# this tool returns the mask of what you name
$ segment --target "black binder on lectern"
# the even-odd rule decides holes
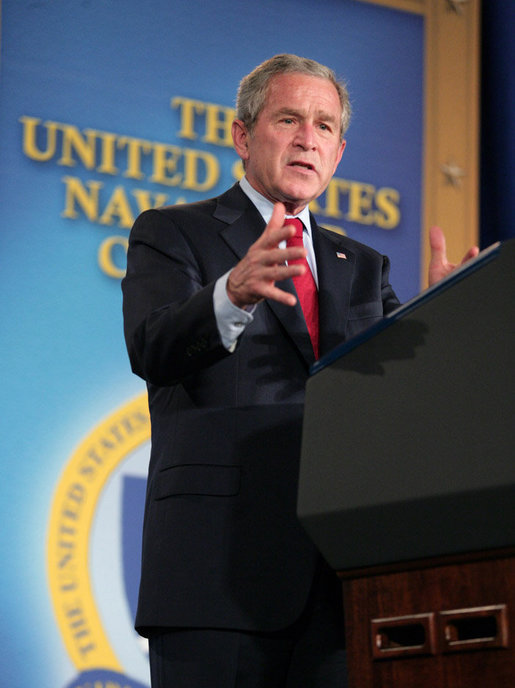
[[[514,402],[515,302],[514,296],[515,244],[514,240],[493,246],[438,284],[403,306],[361,336],[336,349],[314,365],[307,387],[298,498],[298,517],[309,535],[335,571],[515,545],[515,441]]]

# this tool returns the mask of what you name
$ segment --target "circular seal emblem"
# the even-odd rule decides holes
[[[52,603],[67,653],[78,673],[68,688],[104,688],[111,685],[126,688],[143,688],[144,684],[128,678],[122,657],[114,645],[115,636],[120,635],[112,627],[112,616],[121,616],[132,641],[137,643],[138,639],[132,627],[131,605],[126,602],[128,586],[140,575],[131,571],[126,576],[123,568],[130,568],[123,553],[122,532],[134,522],[132,506],[123,507],[121,498],[116,498],[114,506],[107,507],[106,492],[119,494],[122,468],[150,440],[150,423],[146,394],[142,394],[106,418],[81,442],[68,461],[58,482],[51,508],[47,550],[47,570]],[[105,604],[98,604],[98,597],[101,601],[124,600],[119,606],[125,608],[121,615],[117,613],[105,614]],[[137,478],[141,514],[145,480],[141,470]],[[139,551],[140,533],[136,533],[135,551]],[[103,519],[97,518],[100,511]]]

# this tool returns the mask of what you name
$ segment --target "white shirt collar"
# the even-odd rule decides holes
[[[266,224],[270,221],[273,209],[273,203],[266,198],[260,193],[253,188],[245,176],[244,176],[239,183],[242,190],[254,204],[262,216]],[[296,217],[302,221],[306,230],[311,238],[311,225],[309,209],[307,205]],[[285,217],[292,217],[294,216],[288,215]]]

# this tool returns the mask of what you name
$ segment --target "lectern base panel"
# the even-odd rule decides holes
[[[411,568],[404,566],[404,570],[367,570],[341,573],[345,606],[350,688],[513,688],[515,683],[515,557],[511,552],[479,561],[478,554],[467,561],[422,562]]]

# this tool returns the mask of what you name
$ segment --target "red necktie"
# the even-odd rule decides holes
[[[310,268],[306,258],[289,261],[289,264],[303,264],[306,268],[304,274],[292,277],[308,329],[313,347],[316,360],[319,356],[319,326],[318,295],[317,288]],[[287,247],[303,247],[303,223],[298,218],[287,218],[284,223],[294,225],[297,233],[287,241]]]

